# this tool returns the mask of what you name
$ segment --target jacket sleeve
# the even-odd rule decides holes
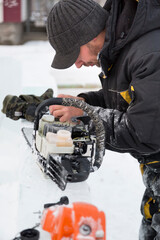
[[[99,106],[105,108],[105,103],[103,95],[103,89],[102,89],[98,91],[92,91],[84,93],[81,93],[77,96],[82,97],[83,97],[88,104],[95,106]]]
[[[153,154],[160,151],[160,69],[159,65],[160,61],[160,52],[155,52],[153,53],[147,54],[138,60],[137,63],[131,66],[131,74],[132,80],[130,86],[130,93],[132,100],[126,112],[121,112],[117,110],[113,109],[104,109],[96,106],[96,110],[103,120],[105,128],[106,134],[106,148],[112,150],[120,152],[128,152],[137,154],[146,155]]]

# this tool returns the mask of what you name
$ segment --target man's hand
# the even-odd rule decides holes
[[[79,116],[83,115],[83,111],[81,109],[73,107],[67,107],[60,105],[51,105],[49,108],[51,114],[55,117],[61,118],[60,119],[60,121],[63,122],[69,121],[72,117]],[[84,100],[84,99],[80,97],[71,96],[71,95],[60,94],[56,97],[61,98],[73,98],[81,100],[85,101]]]

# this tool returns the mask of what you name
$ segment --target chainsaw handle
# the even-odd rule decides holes
[[[56,105],[71,106],[82,109],[83,111],[87,113],[89,117],[93,120],[95,126],[96,138],[96,144],[95,161],[93,167],[93,171],[97,170],[101,165],[103,158],[105,147],[105,132],[103,122],[102,120],[95,110],[96,109],[92,106],[81,100],[73,98],[51,98],[49,99],[48,99],[39,104],[35,112],[35,117],[34,128],[35,132],[37,129],[38,131],[39,121],[43,114],[42,115],[42,111],[45,107],[49,107],[51,105]]]

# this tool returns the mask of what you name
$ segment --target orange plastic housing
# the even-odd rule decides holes
[[[106,240],[106,227],[105,215],[103,211],[99,211],[95,206],[87,203],[77,202],[72,204],[72,206],[56,206],[45,209],[43,213],[42,218],[41,224],[43,229],[51,234],[51,239],[54,240]]]

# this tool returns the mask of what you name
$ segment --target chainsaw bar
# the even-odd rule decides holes
[[[32,148],[33,133],[33,128],[31,128],[23,127],[21,130],[24,137],[29,147]]]

